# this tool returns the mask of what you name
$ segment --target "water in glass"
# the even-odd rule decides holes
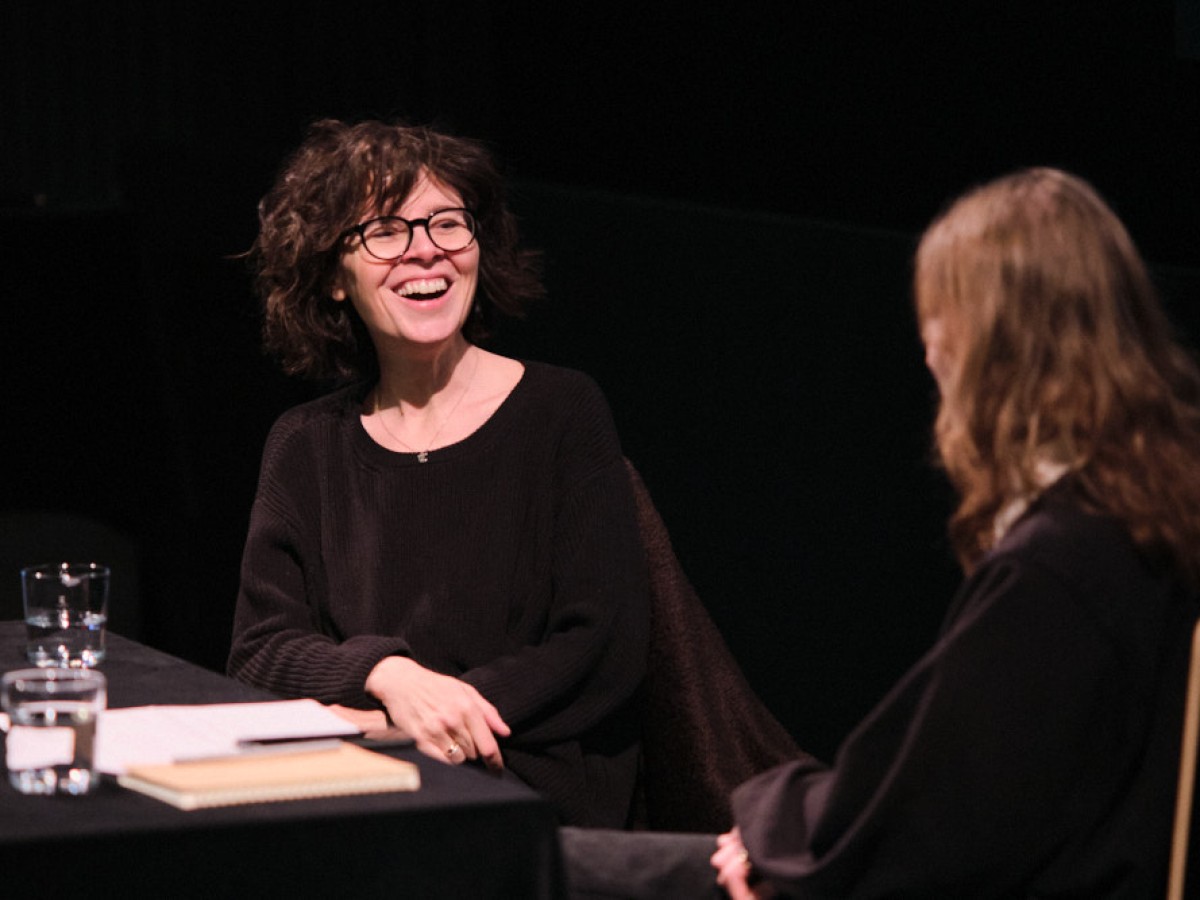
[[[106,614],[96,612],[61,609],[31,609],[26,617],[27,641],[27,656],[30,662],[40,667],[92,667],[104,660]]]
[[[76,795],[89,793],[98,783],[99,775],[94,769],[94,750],[98,711],[94,702],[61,700],[21,703],[10,712],[11,720],[7,741],[9,780],[13,787],[25,794],[49,794],[62,793]]]

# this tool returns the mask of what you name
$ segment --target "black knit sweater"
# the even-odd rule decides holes
[[[806,761],[778,767],[742,785],[732,797],[735,816],[756,869],[792,897],[1144,898],[1163,895],[1178,765],[1188,653],[1197,600],[1174,579],[1147,566],[1119,522],[1082,511],[1066,478],[1047,493],[985,558],[958,594],[939,640],[846,740],[829,770]]]
[[[359,417],[366,387],[346,389],[288,411],[275,425],[267,441],[243,559],[229,670],[235,677],[278,694],[370,709],[380,705],[363,691],[367,674],[388,655],[407,655],[432,670],[462,678],[494,704],[514,733],[501,744],[508,768],[555,803],[566,823],[620,827],[628,817],[636,767],[638,726],[633,703],[645,669],[648,631],[647,589],[629,482],[609,410],[596,384],[579,372],[528,362],[522,380],[488,421],[464,441],[431,452],[427,462],[379,447],[364,431]]]

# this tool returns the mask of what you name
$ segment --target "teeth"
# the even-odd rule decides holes
[[[448,289],[448,284],[445,278],[435,278],[433,279],[420,279],[407,282],[399,287],[397,291],[401,296],[426,295],[441,292]]]

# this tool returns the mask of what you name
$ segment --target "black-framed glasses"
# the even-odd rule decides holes
[[[404,255],[411,245],[413,235],[417,227],[423,227],[432,243],[445,252],[455,252],[467,248],[475,240],[477,224],[473,213],[465,208],[449,208],[435,212],[426,218],[416,219],[407,219],[397,216],[385,216],[376,218],[347,229],[342,235],[358,234],[367,253],[382,261],[393,261]]]

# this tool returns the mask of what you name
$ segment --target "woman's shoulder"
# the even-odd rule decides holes
[[[349,417],[356,416],[361,406],[363,389],[356,385],[341,388],[291,407],[280,414],[274,422],[268,435],[266,455],[270,456],[307,439],[327,436]]]
[[[1030,594],[1034,610],[1050,602],[1068,602],[1084,620],[1096,624],[1112,638],[1141,630],[1138,623],[1159,618],[1180,595],[1178,580],[1142,555],[1122,521],[1091,509],[1076,494],[1068,480],[1045,493],[1014,526],[994,550],[983,561],[971,579],[976,585],[989,584],[1005,593]]]
[[[538,434],[544,442],[568,454],[577,453],[585,457],[609,460],[618,456],[620,443],[612,410],[598,382],[590,375],[577,369],[536,361],[523,361],[525,372],[521,382],[513,392],[508,410],[502,420],[504,427],[526,434]]]
[[[1081,499],[1069,475],[1043,493],[1017,522],[997,547],[996,556],[1018,556],[1054,569],[1087,570],[1107,566],[1119,568],[1132,566],[1140,568],[1136,548],[1125,526],[1112,516],[1090,509]]]
[[[520,386],[526,402],[566,410],[603,410],[607,413],[608,404],[605,395],[598,382],[590,375],[578,369],[537,361],[521,360],[526,370]]]
[[[359,409],[364,391],[358,384],[339,388],[290,407],[280,414],[273,425],[273,430],[288,431],[302,430],[318,422],[344,418],[347,412]]]

